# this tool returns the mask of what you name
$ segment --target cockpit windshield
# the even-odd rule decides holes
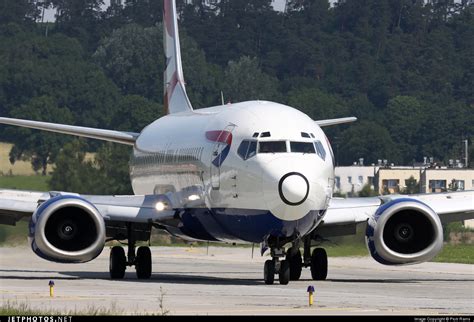
[[[263,142],[259,142],[259,148],[258,152],[261,153],[286,153],[287,151],[286,141],[261,141]]]
[[[259,154],[266,154],[285,153],[289,152],[293,153],[312,154],[318,155],[322,160],[326,160],[326,153],[325,149],[320,141],[306,142],[290,141],[289,144],[290,152],[287,146],[288,141],[283,140],[277,141],[259,141],[254,139],[252,140],[243,140],[238,149],[237,153],[243,160],[247,160]]]
[[[291,152],[296,153],[303,153],[314,154],[316,153],[314,144],[310,142],[290,142],[291,150]]]

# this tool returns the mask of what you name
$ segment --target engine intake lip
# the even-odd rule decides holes
[[[378,254],[386,261],[396,264],[416,263],[430,260],[441,250],[443,243],[443,234],[441,222],[438,215],[430,208],[426,205],[413,199],[412,201],[405,201],[396,203],[387,208],[377,220],[377,226],[374,232],[374,243]],[[384,237],[385,230],[393,217],[407,211],[416,213],[416,217],[421,215],[426,224],[429,224],[432,230],[432,238],[424,243],[422,247],[412,249],[412,251],[400,249],[393,249],[393,244],[387,243]]]
[[[47,256],[69,262],[86,262],[92,260],[100,254],[105,244],[105,224],[103,219],[98,210],[90,203],[82,199],[75,197],[67,197],[61,196],[56,200],[52,200],[51,203],[44,208],[37,218],[34,235],[36,246]],[[47,231],[51,231],[51,227],[47,227],[51,218],[57,217],[58,213],[65,208],[75,208],[90,216],[86,219],[95,227],[90,233],[96,236],[87,236],[86,248],[80,249],[76,247],[66,247],[66,249],[61,248],[61,244],[57,241],[50,240],[46,234]],[[53,227],[55,231],[61,228]]]

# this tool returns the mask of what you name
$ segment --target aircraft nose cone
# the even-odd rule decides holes
[[[296,206],[300,205],[304,203],[308,197],[309,193],[309,182],[305,176],[296,172],[286,174],[280,179],[279,186],[279,193],[280,197],[285,204],[292,206]]]

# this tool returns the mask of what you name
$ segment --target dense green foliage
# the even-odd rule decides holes
[[[50,190],[49,185],[50,176],[42,176],[36,175],[38,176],[1,176],[1,188],[12,189],[25,190],[42,191],[46,191]]]
[[[328,129],[340,166],[362,158],[371,163],[387,158],[390,163],[409,164],[431,155],[438,161],[461,158],[461,140],[474,136],[474,6],[467,1],[355,0],[340,1],[331,7],[327,0],[288,0],[286,12],[273,11],[270,0],[223,0],[207,6],[203,0],[195,0],[188,4],[178,0],[185,74],[191,101],[196,108],[219,104],[222,90],[226,101],[261,99],[273,100],[297,107],[315,119],[356,116],[361,120],[358,124]],[[44,1],[4,0],[0,5],[0,115],[131,131],[138,131],[162,114],[162,1],[126,0],[123,6],[114,5],[101,12],[102,0],[56,0]],[[0,127],[0,139],[15,143],[10,160],[30,158],[35,169],[44,171],[47,164],[55,163],[57,175],[53,174],[52,188],[78,191],[88,189],[105,193],[124,193],[130,190],[127,181],[127,157],[118,156],[122,148],[114,146],[101,147],[95,142],[66,144],[73,139],[53,134],[46,135],[33,131]],[[100,150],[103,157],[93,164],[82,161],[81,149]],[[58,8],[56,23],[40,23],[43,7]],[[101,177],[96,170],[109,169],[118,164],[120,170],[111,170]],[[66,166],[68,162],[85,167],[84,172]],[[469,151],[474,160],[474,148]],[[89,172],[97,174],[87,179]]]

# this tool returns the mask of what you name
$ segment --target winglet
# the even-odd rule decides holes
[[[164,47],[166,59],[166,63],[164,75],[164,102],[166,114],[170,114],[193,110],[192,106],[186,93],[182,65],[180,45],[177,16],[176,4],[175,0],[164,0],[163,21]]]
[[[326,127],[330,126],[343,124],[355,122],[358,120],[356,117],[346,117],[348,118],[330,119],[326,120],[314,121],[321,127]]]

